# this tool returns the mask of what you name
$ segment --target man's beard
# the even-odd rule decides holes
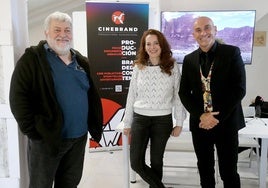
[[[58,45],[57,43],[57,39],[63,40],[59,38],[53,39],[51,39],[48,35],[47,40],[47,41],[50,47],[55,51],[57,55],[64,55],[68,54],[71,48],[71,43],[69,39],[69,42],[66,42],[65,45]]]

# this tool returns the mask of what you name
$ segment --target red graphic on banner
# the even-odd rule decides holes
[[[101,102],[102,100],[103,112],[103,124],[105,125],[109,123],[109,122],[117,111],[121,108],[123,107],[117,103],[113,101],[108,99],[103,99],[102,97]]]
[[[117,25],[119,25],[124,23],[125,15],[124,13],[120,11],[117,11],[113,13],[112,16],[112,21]]]
[[[124,110],[121,105],[111,100],[102,98],[101,100],[103,109],[103,126],[104,124],[103,133],[103,139],[98,143],[92,140],[90,140],[90,148],[104,147],[111,146],[122,145],[122,142],[121,133],[115,131],[116,127],[121,120],[123,116]]]

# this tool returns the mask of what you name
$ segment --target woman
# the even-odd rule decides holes
[[[153,29],[145,31],[141,39],[137,58],[133,66],[133,73],[129,88],[125,113],[123,120],[124,126],[124,135],[131,135],[130,152],[130,160],[132,169],[138,173],[144,181],[145,180],[152,188],[163,188],[164,184],[162,183],[163,165],[163,157],[167,141],[170,135],[178,137],[181,132],[183,122],[186,116],[186,111],[182,105],[178,95],[180,80],[180,75],[179,68],[172,55],[169,44],[162,33]],[[150,167],[145,162],[145,155],[149,139],[150,141]],[[173,116],[175,120],[175,125],[173,129]],[[172,111],[174,108],[174,113],[172,118]]]

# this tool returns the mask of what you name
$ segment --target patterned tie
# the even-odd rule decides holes
[[[212,112],[213,110],[212,100],[210,86],[212,71],[213,65],[214,63],[212,62],[211,66],[209,68],[208,75],[205,77],[202,72],[200,66],[200,73],[201,77],[202,87],[204,93],[203,94],[204,108],[204,112]]]

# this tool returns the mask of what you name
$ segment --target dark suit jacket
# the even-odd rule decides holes
[[[240,50],[238,47],[222,44],[218,44],[215,51],[214,65],[212,71],[211,84],[211,88],[213,111],[219,111],[220,115],[214,116],[220,121],[219,125],[226,130],[231,129],[229,130],[236,131],[245,126],[241,102],[246,93],[246,77],[244,64],[240,54]],[[202,85],[200,75],[199,51],[196,50],[185,56],[183,63],[179,95],[184,106],[190,114],[190,130],[193,131],[199,129],[199,119],[204,110]]]

